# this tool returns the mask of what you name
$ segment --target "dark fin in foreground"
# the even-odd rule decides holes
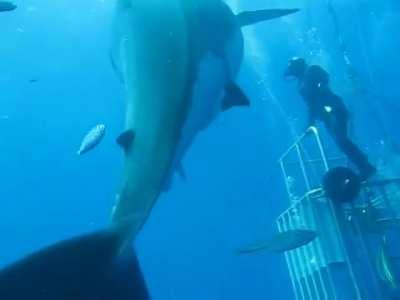
[[[128,249],[125,254],[119,254],[121,241],[121,235],[116,231],[108,230],[86,235],[61,242],[37,252],[11,265],[0,271],[0,299],[9,300],[37,299],[44,300],[98,300],[102,299],[125,300],[146,300],[150,299],[137,259],[132,250]]]
[[[233,82],[229,82],[225,88],[225,90],[226,94],[222,102],[222,111],[225,111],[230,109],[231,108],[239,106],[250,106],[250,102],[246,95],[244,93],[239,86]]]
[[[254,24],[261,22],[278,18],[295,13],[299,11],[299,9],[267,9],[263,10],[251,11],[246,11],[238,14],[237,17],[239,23],[241,27],[242,27]]]
[[[134,140],[135,134],[133,130],[131,129],[122,133],[117,139],[117,144],[121,146],[126,152],[129,151],[132,146]]]
[[[317,238],[317,232],[312,230],[304,230],[298,229],[296,230],[291,230],[279,233],[271,239],[271,240],[247,247],[238,251],[238,254],[248,254],[262,252],[267,252],[282,253],[288,251],[293,250],[308,244]]]
[[[7,1],[0,1],[0,12],[11,11],[15,10],[17,7],[14,3]]]

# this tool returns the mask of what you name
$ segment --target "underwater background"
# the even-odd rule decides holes
[[[153,299],[294,299],[283,256],[267,254],[238,257],[234,251],[244,244],[270,236],[276,231],[275,219],[289,205],[277,159],[305,126],[305,107],[297,93],[295,83],[284,80],[282,75],[290,56],[302,56],[330,71],[333,89],[342,95],[353,116],[352,135],[376,164],[382,159],[384,142],[400,140],[398,117],[400,111],[398,79],[400,75],[400,2],[396,0],[297,0],[287,1],[234,0],[226,1],[235,12],[265,8],[301,8],[298,14],[244,29],[246,56],[238,81],[253,102],[250,108],[238,108],[222,114],[211,127],[200,135],[184,160],[188,180],[175,178],[173,188],[160,199],[136,244],[139,257]],[[0,267],[53,242],[104,227],[108,222],[118,188],[122,163],[121,150],[115,145],[115,138],[122,132],[124,105],[123,92],[109,61],[110,31],[114,1],[103,0],[69,1],[17,1],[17,11],[0,14],[0,196],[0,230],[1,234]],[[100,147],[88,156],[80,157],[75,154],[85,132],[99,122],[107,125],[107,134]],[[338,152],[332,144],[329,151]]]

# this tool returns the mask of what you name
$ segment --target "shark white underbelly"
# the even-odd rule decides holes
[[[168,190],[171,186],[176,169],[182,177],[186,177],[186,173],[183,166],[182,161],[191,146],[199,133],[208,128],[218,115],[221,110],[222,100],[225,94],[224,89],[226,82],[226,75],[224,62],[219,58],[209,52],[199,64],[195,83],[192,91],[191,104],[182,132],[180,141],[178,145],[174,159],[164,188]]]
[[[225,3],[219,0],[118,0],[116,19],[116,35],[112,49],[113,64],[125,85],[127,98],[126,123],[126,130],[118,139],[119,144],[124,148],[125,158],[123,184],[114,210],[112,223],[130,222],[132,228],[126,240],[131,241],[142,227],[161,192],[170,180],[172,171],[180,165],[182,159],[198,134],[209,126],[221,112],[236,106],[249,106],[248,99],[234,81],[243,59],[243,38],[241,27],[294,12],[294,10],[269,10],[245,13],[236,16]]]
[[[214,122],[217,117],[224,109],[224,104],[227,95],[226,88],[236,77],[242,62],[243,50],[243,40],[238,30],[230,39],[223,51],[223,56],[218,55],[210,51],[205,54],[198,63],[196,69],[197,70],[192,91],[191,104],[185,124],[182,133],[182,139],[179,148],[182,154],[181,159],[191,144],[198,133],[206,129]]]

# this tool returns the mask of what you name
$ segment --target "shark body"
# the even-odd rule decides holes
[[[113,211],[111,223],[108,229],[61,242],[34,253],[0,271],[0,299],[15,300],[33,299],[48,300],[104,300],[108,299],[123,300],[146,300],[150,297],[135,254],[131,248],[131,244],[149,216],[173,169],[177,166],[198,132],[205,129],[215,118],[220,111],[238,105],[249,105],[248,100],[233,81],[239,69],[243,54],[243,39],[241,27],[294,12],[296,10],[269,10],[243,13],[236,16],[221,0],[117,0],[114,44],[112,48],[113,62],[118,75],[124,83],[126,94],[126,111],[125,130],[117,139],[124,152],[124,167],[121,190]]]
[[[298,10],[265,10],[236,14],[221,0],[177,0],[163,1],[157,0],[129,2],[121,0],[117,8],[115,29],[117,33],[112,51],[112,59],[117,73],[124,83],[127,95],[126,130],[118,140],[125,152],[125,169],[122,188],[113,216],[113,222],[124,222],[130,220],[132,227],[130,241],[134,238],[144,224],[161,192],[169,187],[174,169],[182,174],[181,161],[198,134],[212,123],[220,112],[236,106],[247,106],[251,103],[234,81],[243,60],[244,43],[242,27],[293,13]],[[147,11],[147,15],[143,15],[143,7],[158,7],[157,11]]]
[[[189,79],[189,63],[190,57],[184,11],[180,0],[163,1],[159,0],[148,0],[128,1],[120,0],[117,5],[115,18],[117,23],[113,49],[114,60],[123,79],[126,92],[126,112],[125,131],[117,140],[123,149],[125,157],[122,187],[111,220],[115,224],[128,222],[131,226],[131,231],[127,238],[128,243],[135,237],[146,220],[159,195],[177,145],[189,106],[190,87],[188,83]]]

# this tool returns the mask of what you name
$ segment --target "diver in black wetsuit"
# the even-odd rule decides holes
[[[365,180],[377,172],[375,167],[370,164],[366,156],[348,137],[348,127],[349,113],[341,98],[332,91],[329,86],[329,75],[322,67],[315,65],[308,65],[304,59],[300,58],[292,58],[285,72],[286,77],[294,77],[298,80],[299,86],[299,92],[307,105],[309,112],[309,117],[308,126],[313,126],[317,120],[323,122],[332,137],[338,146],[349,159],[353,163],[356,165],[359,170],[361,179]]]

